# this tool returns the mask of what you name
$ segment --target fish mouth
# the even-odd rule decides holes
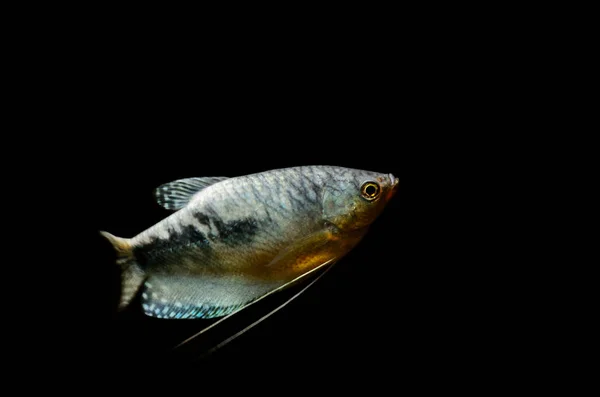
[[[390,180],[390,188],[386,198],[389,200],[394,196],[397,190],[399,182],[399,179],[394,176],[391,172],[388,176]]]
[[[390,173],[388,176],[390,180],[390,184],[392,188],[396,188],[398,186],[399,180],[394,175]]]

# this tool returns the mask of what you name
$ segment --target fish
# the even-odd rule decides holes
[[[173,213],[131,238],[117,237],[105,231],[100,232],[113,246],[121,275],[121,289],[118,311],[124,311],[134,302],[139,302],[145,316],[163,319],[208,319],[229,316],[270,294],[294,285],[316,269],[334,264],[355,247],[398,190],[399,180],[394,175],[337,166],[314,165],[283,168],[234,177],[194,177],[176,180],[160,186],[153,191],[157,204]]]

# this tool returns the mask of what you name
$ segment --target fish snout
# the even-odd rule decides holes
[[[394,190],[397,188],[399,181],[399,179],[394,176],[394,175],[390,173],[388,176],[390,180],[390,185]]]
[[[387,200],[388,199],[389,200],[396,192],[398,188],[399,183],[399,179],[392,174],[390,173],[388,176],[390,180],[390,186],[391,188],[388,194]]]

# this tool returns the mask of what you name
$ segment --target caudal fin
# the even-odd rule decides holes
[[[113,246],[117,255],[116,263],[120,266],[121,272],[121,295],[119,305],[119,310],[124,310],[133,299],[139,290],[145,279],[145,275],[134,257],[131,245],[128,239],[117,237],[105,231],[99,233],[106,238]]]

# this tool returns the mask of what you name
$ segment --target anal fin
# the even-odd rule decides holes
[[[214,318],[228,315],[280,286],[282,282],[259,282],[255,280],[231,275],[213,276],[152,275],[145,283],[142,295],[142,303],[145,314],[152,317],[174,319]]]

